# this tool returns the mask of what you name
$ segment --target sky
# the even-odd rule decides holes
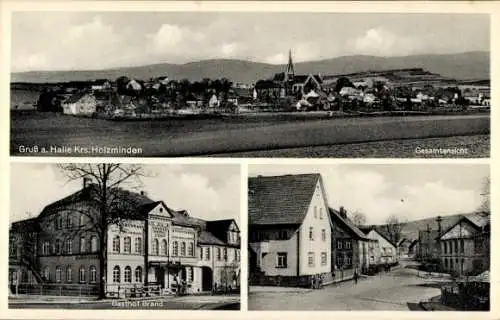
[[[141,178],[141,182],[133,181],[123,187],[134,191],[144,190],[151,199],[155,201],[163,200],[167,206],[177,210],[186,209],[191,216],[209,220],[234,218],[239,224],[240,218],[240,189],[241,185],[239,165],[149,165],[143,166],[146,177]],[[36,216],[40,213],[45,206],[81,189],[83,181],[69,182],[58,168],[51,164],[28,164],[15,163],[11,165],[10,222],[16,221]]]
[[[325,13],[178,12],[61,12],[14,12],[12,16],[11,67],[12,72],[44,70],[90,70],[161,63],[183,63],[215,58],[240,59],[277,64],[286,63],[289,49],[293,51],[294,61],[307,61],[361,54],[383,56],[396,56],[432,53],[452,53],[490,50],[490,20],[488,14],[437,14]]]
[[[327,200],[331,208],[338,208],[343,205],[349,212],[360,212],[365,215],[367,224],[383,224],[390,215],[395,215],[404,220],[411,221],[431,217],[473,212],[480,206],[483,199],[483,182],[485,177],[489,176],[489,165],[449,164],[393,164],[387,165],[353,164],[342,164],[340,165],[260,165],[249,166],[249,176],[309,173],[320,173],[323,178]]]

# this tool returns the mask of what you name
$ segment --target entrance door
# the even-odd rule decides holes
[[[165,288],[165,269],[161,267],[157,267],[156,270],[156,277],[159,284],[162,289]]]
[[[202,266],[202,291],[211,291],[213,286],[213,273],[211,268],[209,267],[204,266],[203,268]]]

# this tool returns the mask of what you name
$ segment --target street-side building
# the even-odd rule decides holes
[[[477,275],[489,269],[489,244],[490,240],[489,227],[489,220],[483,216],[479,215],[473,215],[471,216],[464,216],[442,233],[438,238],[441,248],[441,264],[444,270],[448,272],[460,275]]]
[[[326,282],[331,281],[331,224],[326,197],[321,176],[317,174],[301,174],[299,175],[267,176],[250,177],[248,181],[249,248],[249,265],[250,283],[271,284],[298,286],[308,286],[311,276],[322,275]]]
[[[165,293],[175,292],[183,281],[189,294],[212,290],[216,284],[220,287],[233,288],[239,285],[240,238],[238,226],[234,220],[206,221],[192,216],[185,210],[174,210],[161,201],[153,201],[144,192],[138,193],[115,187],[108,192],[117,201],[116,222],[108,226],[103,240],[92,219],[101,215],[88,213],[95,209],[93,199],[96,195],[96,186],[85,179],[82,189],[45,207],[37,217],[13,223],[10,232],[9,278],[13,279],[20,274],[22,279],[32,278],[38,283],[70,286],[75,285],[85,285],[96,288],[101,281],[105,282],[108,296],[120,294],[125,290],[146,285],[156,285]],[[105,272],[101,273],[100,257],[105,246],[106,264]],[[28,236],[25,232],[27,225],[31,231]]]
[[[370,227],[362,229],[368,238],[378,242],[378,246],[379,254],[375,253],[374,257],[379,259],[379,264],[389,264],[394,263],[398,261],[397,250],[397,246],[388,239],[384,234],[380,232],[374,227]]]
[[[368,248],[370,240],[348,217],[345,209],[342,207],[337,210],[329,208],[329,212],[332,224],[332,269],[334,272],[336,281],[352,278],[353,274],[356,269],[360,272],[368,267],[369,258],[368,255]]]

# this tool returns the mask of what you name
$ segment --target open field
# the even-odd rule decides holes
[[[363,144],[381,141],[398,141],[406,139],[419,139],[482,135],[490,135],[490,115],[392,117],[327,119],[323,120],[292,118],[220,119],[180,120],[113,122],[99,119],[81,118],[57,114],[30,112],[11,112],[11,144],[10,148],[12,155],[61,156],[188,156],[223,154],[242,152],[354,144],[358,144],[358,155],[362,157],[373,156],[374,148],[363,149]],[[124,148],[133,147],[142,149],[138,153],[130,154],[115,151],[103,150],[104,147],[112,148],[117,147]],[[482,146],[489,156],[489,139],[484,139]],[[397,149],[397,144],[392,156],[397,157],[403,152]],[[436,142],[437,147],[447,147]],[[47,148],[44,153],[39,153],[43,148]],[[350,157],[348,153],[339,157]],[[36,146],[37,150],[31,149]]]

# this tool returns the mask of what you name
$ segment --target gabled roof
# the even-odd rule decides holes
[[[393,246],[396,247],[398,246],[392,242],[388,237],[378,230],[377,229],[377,228],[373,226],[372,227],[368,227],[364,226],[366,227],[360,227],[360,231],[361,229],[363,233],[367,235],[373,230]]]
[[[76,103],[77,102],[85,96],[89,94],[89,93],[84,91],[80,91],[72,95],[66,99],[63,103],[66,104]]]
[[[218,220],[206,221],[206,226],[207,230],[222,230],[227,231],[231,225],[233,222],[238,230],[236,231],[239,231],[239,229],[236,224],[234,219],[224,219],[222,220]]]
[[[490,223],[490,221],[489,217],[486,217],[479,214],[472,214],[474,215],[462,216],[461,216],[459,220],[455,223],[449,226],[445,231],[441,232],[441,234],[437,234],[434,238],[440,238],[443,236],[455,227],[455,226],[464,221],[472,225],[476,228],[480,230],[484,227]]]
[[[348,218],[343,218],[340,214],[340,212],[332,208],[329,208],[329,209],[331,220],[340,221],[346,228],[350,233],[354,235],[354,237],[358,239],[366,240],[370,239]]]
[[[300,225],[305,217],[317,184],[320,179],[320,174],[297,174],[299,175],[265,176],[251,177],[248,181],[248,206],[249,224],[254,225],[278,225],[282,224],[295,225]]]

